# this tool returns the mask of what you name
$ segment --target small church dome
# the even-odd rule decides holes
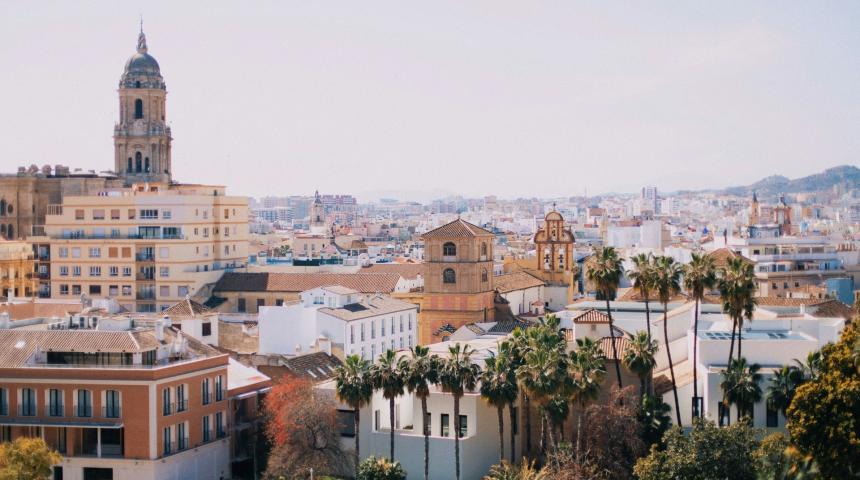
[[[138,38],[137,52],[130,57],[127,61],[120,81],[120,85],[127,88],[164,88],[164,83],[160,71],[160,66],[154,57],[148,54],[145,34],[141,31]]]

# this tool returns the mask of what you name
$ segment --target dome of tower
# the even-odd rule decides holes
[[[143,32],[141,31],[138,39],[137,52],[130,57],[127,61],[119,85],[130,88],[164,88],[163,79],[160,72],[160,67],[156,59],[147,52],[146,38]]]
[[[160,76],[160,68],[156,59],[147,53],[136,53],[127,60],[124,69],[124,75],[135,75]]]

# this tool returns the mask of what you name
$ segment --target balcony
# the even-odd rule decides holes
[[[225,389],[216,389],[215,394],[215,401],[217,402],[225,400],[227,396],[227,390]]]
[[[139,291],[136,295],[136,299],[139,300],[155,300],[156,296],[154,291]]]
[[[183,400],[179,400],[176,404],[176,412],[183,412],[187,410],[188,408],[188,400],[186,399],[181,399]]]
[[[144,252],[142,253],[137,253],[135,256],[136,261],[141,262],[154,262],[155,260],[155,254],[152,252]]]
[[[139,281],[154,281],[155,279],[155,275],[154,271],[152,272],[138,272],[135,278]]]
[[[116,419],[121,418],[121,408],[116,405],[111,406],[102,406],[102,418],[111,418]]]
[[[79,404],[74,409],[77,417],[82,418],[91,418],[93,413],[92,410],[92,405],[83,405]]]
[[[48,416],[53,417],[65,417],[65,409],[63,404],[49,404],[47,410]]]
[[[36,416],[36,407],[35,402],[31,404],[22,404],[18,405],[17,412],[18,416],[27,417]]]
[[[175,411],[175,404],[173,403],[165,403],[163,406],[162,410],[162,414],[163,416],[167,416],[172,415]]]

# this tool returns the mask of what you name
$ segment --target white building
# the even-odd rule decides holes
[[[316,288],[301,293],[299,302],[271,307],[260,307],[258,319],[261,354],[298,354],[308,351],[321,336],[330,340],[335,352],[341,351],[343,355],[357,354],[366,359],[373,359],[387,349],[407,349],[417,342],[417,320],[418,306],[386,295],[364,295],[355,290],[334,285]]]

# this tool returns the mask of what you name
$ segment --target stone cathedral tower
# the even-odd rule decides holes
[[[128,59],[119,83],[119,121],[115,126],[114,134],[115,150],[115,172],[129,185],[135,182],[170,182],[172,170],[171,159],[171,132],[166,123],[165,103],[166,95],[166,86],[160,72],[160,68],[155,58],[147,53],[146,38],[141,27],[138,41],[137,52]]]

